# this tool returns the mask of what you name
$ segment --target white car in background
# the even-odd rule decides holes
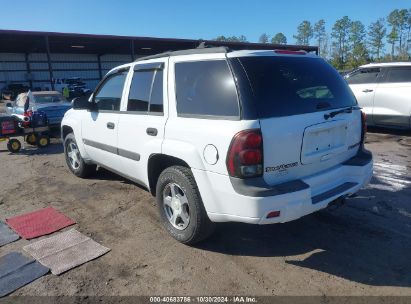
[[[367,124],[371,126],[376,126],[411,129],[411,62],[398,62],[396,63],[376,63],[364,65],[346,75],[345,77],[349,85],[356,97],[359,105],[367,115]]]

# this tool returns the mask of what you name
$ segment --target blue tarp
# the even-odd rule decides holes
[[[17,252],[12,252],[4,256],[0,257],[0,297],[3,297],[19,288],[24,286],[49,272],[49,268],[45,267],[36,261],[32,259],[28,258]]]
[[[15,241],[19,239],[19,236],[6,225],[5,223],[1,222],[0,223],[0,247],[7,244]]]

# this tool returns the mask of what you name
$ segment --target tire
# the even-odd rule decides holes
[[[75,137],[73,133],[69,133],[64,140],[64,152],[67,165],[71,172],[78,177],[84,178],[89,176],[94,173],[95,173],[96,169],[96,165],[86,164],[83,159],[78,148],[77,143]],[[70,155],[71,151],[74,153]]]
[[[50,137],[47,135],[39,135],[37,138],[36,143],[39,148],[47,148],[45,147],[49,146],[50,142]]]
[[[184,244],[191,245],[199,242],[210,236],[214,230],[215,224],[209,220],[194,178],[190,169],[180,166],[173,166],[166,169],[161,173],[156,186],[156,198],[159,211],[163,224],[172,237]],[[174,196],[172,192],[174,187]]]
[[[29,145],[33,145],[33,146],[37,144],[37,136],[34,134],[29,134],[31,135],[27,135],[25,141],[26,139],[26,141]]]
[[[8,150],[12,153],[18,153],[20,151],[21,147],[21,142],[17,139],[13,138],[8,141],[7,146]]]

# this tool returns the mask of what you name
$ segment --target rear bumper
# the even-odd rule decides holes
[[[367,151],[362,151],[354,157],[336,168],[296,181],[286,183],[272,187],[262,183],[240,184],[227,176],[205,171],[193,169],[193,173],[198,184],[202,198],[210,220],[217,222],[223,222],[232,221],[259,224],[281,223],[291,221],[324,208],[331,202],[341,197],[352,195],[369,182],[372,176],[373,166],[372,155]],[[280,211],[280,216],[271,218],[266,218],[271,211]]]

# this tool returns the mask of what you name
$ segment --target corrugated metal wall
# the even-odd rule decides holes
[[[47,57],[45,53],[32,53],[27,55],[27,62],[25,54],[13,53],[0,53],[0,89],[10,83],[22,83],[30,86],[30,79],[33,88],[51,89],[50,78],[48,66]],[[73,77],[81,77],[90,89],[94,89],[100,79],[100,75],[98,61],[98,55],[88,54],[63,54],[51,53],[51,63],[53,71],[53,75],[55,79],[61,79]],[[101,68],[101,72],[103,76],[114,67],[131,61],[131,55],[111,54],[100,55]]]

